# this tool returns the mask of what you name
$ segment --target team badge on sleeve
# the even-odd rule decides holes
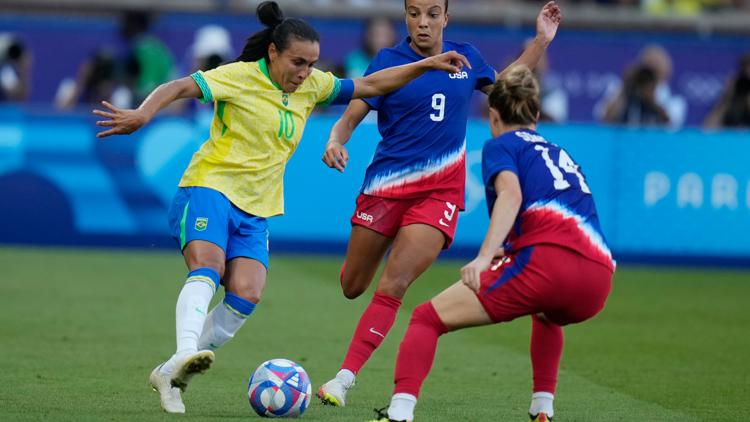
[[[208,218],[202,217],[198,217],[196,220],[195,225],[195,229],[198,231],[205,231],[207,227],[208,222]]]

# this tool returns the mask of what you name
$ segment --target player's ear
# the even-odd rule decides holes
[[[268,55],[270,60],[275,62],[279,55],[278,50],[274,43],[273,42],[269,44],[268,51]]]
[[[502,124],[502,120],[499,111],[494,108],[490,107],[489,110],[489,120],[490,126],[494,136],[494,132],[498,131],[499,129]]]
[[[443,28],[445,28],[447,27],[450,15],[446,10],[445,14],[443,26]]]
[[[535,118],[535,123],[538,122],[539,122],[541,115],[541,111],[537,111]]]

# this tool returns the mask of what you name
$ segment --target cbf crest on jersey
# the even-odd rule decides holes
[[[195,223],[195,229],[198,231],[205,231],[207,227],[208,222],[208,218],[202,217],[197,217]]]
[[[289,102],[289,94],[285,92],[283,92],[282,95],[282,103],[285,107],[288,106]]]

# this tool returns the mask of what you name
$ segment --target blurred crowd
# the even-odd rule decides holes
[[[563,6],[567,3],[572,4],[589,4],[614,7],[628,7],[641,10],[647,13],[655,15],[677,15],[690,16],[724,10],[750,10],[750,0],[745,0],[558,0]],[[402,4],[402,0],[297,0],[301,1],[309,1],[322,6],[333,6],[345,4],[351,6],[373,6],[384,3]],[[525,0],[462,0],[462,4],[488,4],[494,6],[498,4],[523,3]]]
[[[123,42],[119,47],[105,45],[96,50],[79,68],[76,76],[64,79],[59,86],[55,100],[56,106],[61,109],[69,109],[81,104],[94,104],[104,100],[122,108],[132,108],[141,103],[151,91],[161,84],[182,75],[190,74],[198,70],[209,70],[233,58],[233,52],[230,36],[226,29],[215,25],[208,25],[201,28],[196,32],[194,41],[190,48],[189,57],[184,60],[178,61],[164,43],[150,32],[151,16],[144,12],[128,12],[122,16],[120,36]]]
[[[116,46],[103,45],[78,67],[77,74],[62,79],[55,95],[55,106],[61,110],[96,104],[103,100],[123,108],[137,107],[158,84],[200,70],[208,70],[235,59],[235,54],[229,32],[219,25],[207,25],[197,30],[187,56],[179,60],[151,30],[151,16],[144,12],[123,13],[120,24],[120,43]],[[603,123],[636,127],[652,127],[681,128],[686,120],[688,104],[684,98],[672,92],[670,83],[673,72],[673,62],[667,50],[658,45],[647,45],[622,72],[619,80],[611,80],[591,114]],[[704,126],[708,128],[733,127],[750,128],[750,53],[740,58],[719,99],[705,119]],[[20,38],[10,33],[0,33],[0,102],[25,102],[29,97],[33,56]],[[345,56],[341,63],[321,62],[319,67],[347,78],[362,76],[377,52],[398,42],[395,23],[385,18],[372,18],[366,22],[359,47]],[[541,84],[542,121],[562,123],[568,121],[569,109],[568,94],[557,78],[549,77],[550,61],[544,56],[534,71]],[[184,101],[173,108],[176,113],[200,107],[197,101]],[[352,2],[367,2],[371,0],[345,0]],[[322,2],[331,2],[340,0],[315,0]]]

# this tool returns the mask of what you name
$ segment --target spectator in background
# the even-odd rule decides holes
[[[344,60],[344,68],[346,78],[353,78],[363,76],[366,70],[377,53],[380,49],[391,47],[395,44],[396,38],[395,30],[393,24],[389,19],[381,17],[376,17],[367,21],[365,30],[362,41],[361,47],[347,55]]]
[[[656,94],[656,102],[662,106],[668,114],[671,126],[675,128],[682,127],[686,119],[687,109],[687,102],[682,96],[673,94],[671,90],[670,83],[673,73],[673,62],[668,52],[661,45],[651,45],[646,47],[641,51],[640,58],[640,63],[652,69],[657,77]]]
[[[118,54],[118,50],[111,46],[101,46],[80,66],[75,80],[66,77],[58,88],[55,100],[56,106],[61,109],[69,109],[79,104],[97,104],[105,100],[120,108],[130,108],[142,102],[148,94],[160,84],[171,79],[174,69],[174,60],[172,54],[161,41],[148,33],[151,17],[147,12],[127,12],[122,16],[120,33],[125,44],[124,51]]]
[[[234,57],[234,53],[229,32],[223,27],[216,25],[207,25],[197,29],[194,41],[190,48],[190,67],[188,74],[200,70],[204,72],[215,68]]]
[[[230,34],[224,27],[212,23],[201,27],[196,31],[193,42],[189,48],[181,66],[183,74],[190,74],[200,71],[206,72],[228,62],[232,61],[235,56]],[[173,102],[169,109],[174,112],[190,112],[197,121],[209,125],[213,116],[213,104],[202,104],[196,99],[183,99]]]
[[[655,70],[642,64],[627,71],[624,77],[623,87],[618,94],[607,106],[604,116],[604,121],[608,123],[621,124],[632,126],[656,126],[669,124],[670,120],[666,111],[656,100],[656,91],[658,80]]]
[[[31,70],[32,63],[30,54],[21,40],[12,34],[8,33],[0,33],[0,101],[11,101],[18,102],[27,100],[30,92]]]
[[[135,104],[140,104],[150,92],[163,83],[172,79],[174,75],[174,59],[170,50],[157,38],[149,33],[152,16],[146,12],[126,12],[123,16],[121,31],[123,39],[129,44],[129,50],[127,56],[126,75],[132,79],[127,81],[133,91]]]
[[[115,52],[111,48],[103,47],[96,50],[88,60],[81,64],[75,79],[65,78],[58,87],[55,103],[59,109],[69,109],[74,107],[78,104],[97,104],[105,100],[119,107],[130,107],[133,103],[133,95],[131,89],[124,84],[122,80],[123,69],[118,64]]]
[[[659,45],[650,45],[642,49],[635,65],[625,71],[621,84],[613,84],[608,87],[602,99],[595,105],[594,114],[598,119],[607,122],[638,124],[634,121],[626,122],[621,119],[626,112],[623,108],[629,93],[631,96],[630,101],[634,100],[632,91],[628,93],[624,92],[627,88],[633,89],[635,84],[647,84],[651,73],[656,79],[653,95],[647,90],[641,90],[640,94],[647,94],[643,99],[646,113],[644,117],[647,121],[652,117],[648,114],[666,112],[667,120],[660,123],[653,122],[640,124],[653,124],[668,125],[673,128],[679,128],[684,124],[687,112],[687,101],[681,96],[672,94],[669,83],[673,72],[672,60],[667,51]],[[635,109],[629,114],[629,119],[635,119],[633,113]],[[640,85],[639,89],[648,87]],[[649,100],[653,96],[653,101]]]
[[[719,101],[712,110],[706,119],[704,124],[707,128],[730,127],[735,127],[750,128],[750,53],[747,53],[740,59],[737,73],[729,80]]]

